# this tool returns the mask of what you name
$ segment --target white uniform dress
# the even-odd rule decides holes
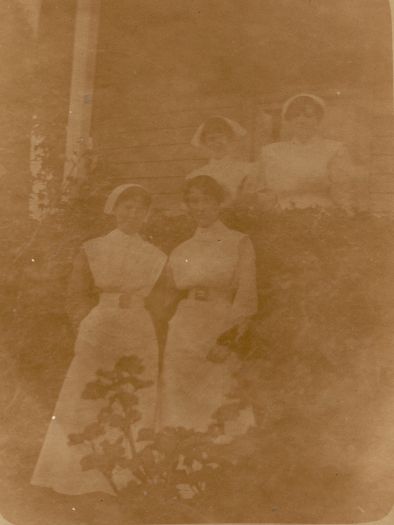
[[[97,414],[103,406],[99,400],[83,400],[81,395],[87,383],[96,379],[95,373],[98,369],[111,370],[120,357],[126,355],[136,355],[141,359],[145,369],[142,377],[153,381],[155,385],[138,391],[139,402],[138,409],[142,415],[137,427],[154,427],[157,398],[158,370],[158,348],[152,321],[144,306],[144,302],[158,278],[166,261],[166,255],[136,234],[129,236],[119,230],[113,230],[108,235],[88,241],[83,247],[95,285],[101,292],[98,305],[93,308],[80,324],[75,347],[75,356],[67,373],[32,479],[32,484],[51,488],[58,492],[73,495],[99,491],[113,493],[111,488],[102,474],[96,470],[81,471],[80,459],[91,451],[86,444],[69,446],[68,434],[82,432],[86,425],[95,422]],[[130,308],[119,308],[119,293],[131,294]],[[106,292],[117,287],[120,293]]]
[[[230,391],[232,380],[232,373],[237,365],[237,357],[233,354],[224,363],[214,363],[206,359],[208,354],[215,345],[218,336],[234,325],[234,321],[240,317],[255,315],[257,308],[256,275],[254,249],[248,237],[242,233],[229,229],[219,221],[207,229],[199,228],[192,238],[178,246],[170,255],[169,264],[176,287],[180,290],[187,291],[187,298],[179,303],[175,314],[170,322],[163,364],[163,389],[161,422],[162,426],[180,426],[204,432],[212,422],[211,416],[227,400],[226,395]],[[246,427],[253,424],[250,410],[245,412],[240,420],[240,427],[231,432],[235,434],[245,431]]]
[[[334,205],[347,206],[350,201],[350,182],[352,174],[352,163],[349,155],[342,143],[316,136],[309,141],[304,143],[295,140],[279,142],[267,145],[262,148],[260,160],[260,185],[271,191],[276,195],[280,208],[303,208],[315,206],[330,207]]]
[[[186,176],[186,180],[189,180],[197,176],[209,176],[217,181],[226,191],[226,205],[230,204],[240,196],[248,181],[255,173],[255,168],[254,164],[247,162],[234,159],[230,157],[226,157],[222,159],[210,159],[209,163],[193,171]]]

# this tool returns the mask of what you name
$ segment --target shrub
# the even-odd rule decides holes
[[[348,215],[338,210],[291,210],[279,213],[256,213],[239,209],[226,212],[224,222],[249,234],[256,250],[260,307],[249,334],[250,355],[240,355],[240,366],[228,404],[215,415],[219,418],[231,417],[246,404],[253,404],[258,426],[228,445],[218,445],[212,434],[200,434],[180,429],[169,429],[160,434],[146,431],[142,436],[145,447],[137,453],[132,463],[125,463],[123,441],[105,442],[105,427],[93,426],[87,430],[103,442],[102,467],[108,469],[108,460],[149,473],[145,480],[134,481],[118,495],[126,514],[133,513],[137,521],[199,522],[228,521],[272,521],[272,502],[289,511],[280,518],[294,521],[294,506],[305,490],[314,496],[316,514],[335,497],[345,505],[362,500],[362,507],[367,508],[387,471],[374,468],[375,457],[369,443],[378,441],[381,451],[388,450],[383,427],[376,424],[384,418],[392,387],[393,367],[390,349],[394,307],[392,264],[394,224],[390,218],[361,213]],[[54,400],[71,354],[72,341],[64,311],[64,290],[75,249],[83,240],[111,227],[102,220],[98,201],[80,201],[42,225],[39,233],[19,261],[17,316],[19,331],[9,349],[19,337],[19,346],[29,351],[29,344],[40,323],[54,348],[63,348],[62,362],[55,381],[50,377],[45,389],[52,388]],[[156,211],[146,229],[147,238],[167,251],[192,234],[193,226],[188,218],[170,218]],[[169,485],[164,481],[179,459],[179,451],[200,462],[205,454],[220,467],[213,470],[207,463],[198,471],[190,470],[188,479],[179,471]],[[193,500],[179,500],[175,482],[182,480],[199,487]],[[48,362],[42,343],[36,340],[34,359],[44,364]],[[91,395],[113,395],[103,387],[105,377],[101,375],[99,388],[89,386]],[[125,415],[111,418],[113,428],[122,433]],[[299,519],[315,520],[312,502]],[[168,500],[176,502],[176,511],[165,511]],[[84,464],[90,469],[97,459],[92,457]],[[369,479],[374,479],[374,486],[367,485]]]

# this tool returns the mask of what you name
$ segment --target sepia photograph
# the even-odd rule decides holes
[[[275,524],[394,524],[394,0],[0,0],[1,129],[0,166],[0,525]]]

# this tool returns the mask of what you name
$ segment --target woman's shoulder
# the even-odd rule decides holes
[[[159,260],[162,260],[163,262],[167,259],[167,255],[159,248],[149,241],[143,238],[143,242],[144,248],[148,254],[153,256],[154,257]]]
[[[246,234],[235,230],[230,230],[235,233],[233,234],[235,242],[237,243],[238,249],[240,253],[249,253],[254,257],[255,250],[252,242],[249,236],[249,235]]]
[[[81,248],[84,251],[89,251],[104,244],[108,241],[108,234],[104,235],[88,239],[82,243]]]
[[[230,228],[221,222],[220,233],[222,240],[229,245],[240,246],[251,241],[247,234],[235,229]]]
[[[263,145],[260,153],[262,158],[267,157],[271,157],[278,156],[291,149],[291,142],[289,141],[277,141],[279,142],[275,142]]]
[[[319,140],[320,145],[330,152],[335,153],[342,151],[345,147],[344,143],[340,141],[322,137]]]
[[[209,174],[212,170],[212,169],[209,163],[207,163],[195,169],[194,169],[186,175],[185,180],[189,180],[198,176],[205,175],[209,175]]]
[[[237,230],[230,228],[223,224],[222,224],[219,231],[216,232],[217,235],[207,240],[214,242],[219,238],[224,251],[231,250],[243,250],[244,246],[246,250],[250,249],[254,252],[253,247],[250,237],[246,234]],[[180,260],[184,261],[192,254],[198,252],[200,249],[200,241],[197,234],[179,244],[179,245],[172,250],[169,257],[170,264],[175,263]]]
[[[247,234],[235,229],[230,228],[226,226],[225,225],[225,230],[227,234],[227,235],[230,239],[234,239],[236,241],[240,241],[243,239],[248,239],[249,237]]]
[[[96,237],[91,238],[82,243],[82,248],[90,248],[100,246],[104,246],[119,240],[119,232],[117,229],[113,229],[113,230]]]

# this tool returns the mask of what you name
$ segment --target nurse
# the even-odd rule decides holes
[[[276,196],[277,205],[280,209],[293,208],[321,207],[328,208],[335,206],[347,209],[352,206],[351,181],[353,166],[349,153],[341,142],[327,139],[321,136],[319,129],[320,124],[325,114],[326,108],[325,102],[319,97],[308,94],[299,94],[285,101],[282,111],[282,122],[289,126],[291,136],[290,140],[270,144],[263,147],[260,158],[260,186],[265,185],[266,189]]]
[[[145,307],[145,302],[163,269],[167,257],[158,249],[141,237],[140,232],[148,213],[151,200],[150,194],[141,186],[132,184],[118,186],[109,196],[105,204],[104,213],[115,216],[116,228],[106,235],[85,242],[75,261],[70,283],[68,307],[70,315],[78,331],[75,347],[75,356],[68,371],[31,480],[32,485],[50,488],[62,494],[77,495],[95,492],[114,493],[108,481],[98,470],[82,470],[81,459],[92,450],[84,444],[70,446],[68,439],[69,434],[82,432],[86,425],[94,423],[101,408],[99,400],[88,400],[80,398],[86,384],[96,379],[95,374],[98,369],[110,371],[122,356],[137,356],[144,367],[142,378],[152,380],[152,386],[139,390],[138,395],[139,400],[138,407],[141,417],[134,427],[134,439],[139,428],[146,427],[154,428],[155,423],[158,376],[158,346],[151,318]],[[99,303],[94,306],[96,297]]]
[[[257,312],[257,301],[255,255],[251,240],[244,234],[226,227],[220,220],[219,215],[225,196],[223,188],[216,180],[205,175],[200,175],[189,180],[184,193],[184,200],[197,226],[193,237],[179,245],[169,256],[168,270],[175,288],[183,295],[170,322],[163,363],[162,426],[179,426],[200,431],[207,431],[213,423],[212,417],[217,409],[225,403],[232,384],[232,374],[237,366],[237,358],[223,346],[216,344],[219,336],[233,327],[238,327],[239,335],[245,330],[251,317]],[[228,436],[242,433],[255,422],[251,410],[245,410],[237,421],[222,429]]]
[[[250,187],[249,180],[255,174],[255,168],[253,164],[245,161],[238,160],[233,157],[233,152],[236,141],[246,135],[246,131],[240,124],[233,120],[225,117],[216,116],[208,119],[201,124],[197,129],[191,142],[194,147],[204,149],[208,154],[210,159],[207,164],[193,171],[187,175],[186,180],[190,180],[195,177],[202,175],[212,177],[222,186],[225,191],[225,197],[224,204],[229,205],[233,204],[244,198],[246,194],[250,195],[253,191]]]

